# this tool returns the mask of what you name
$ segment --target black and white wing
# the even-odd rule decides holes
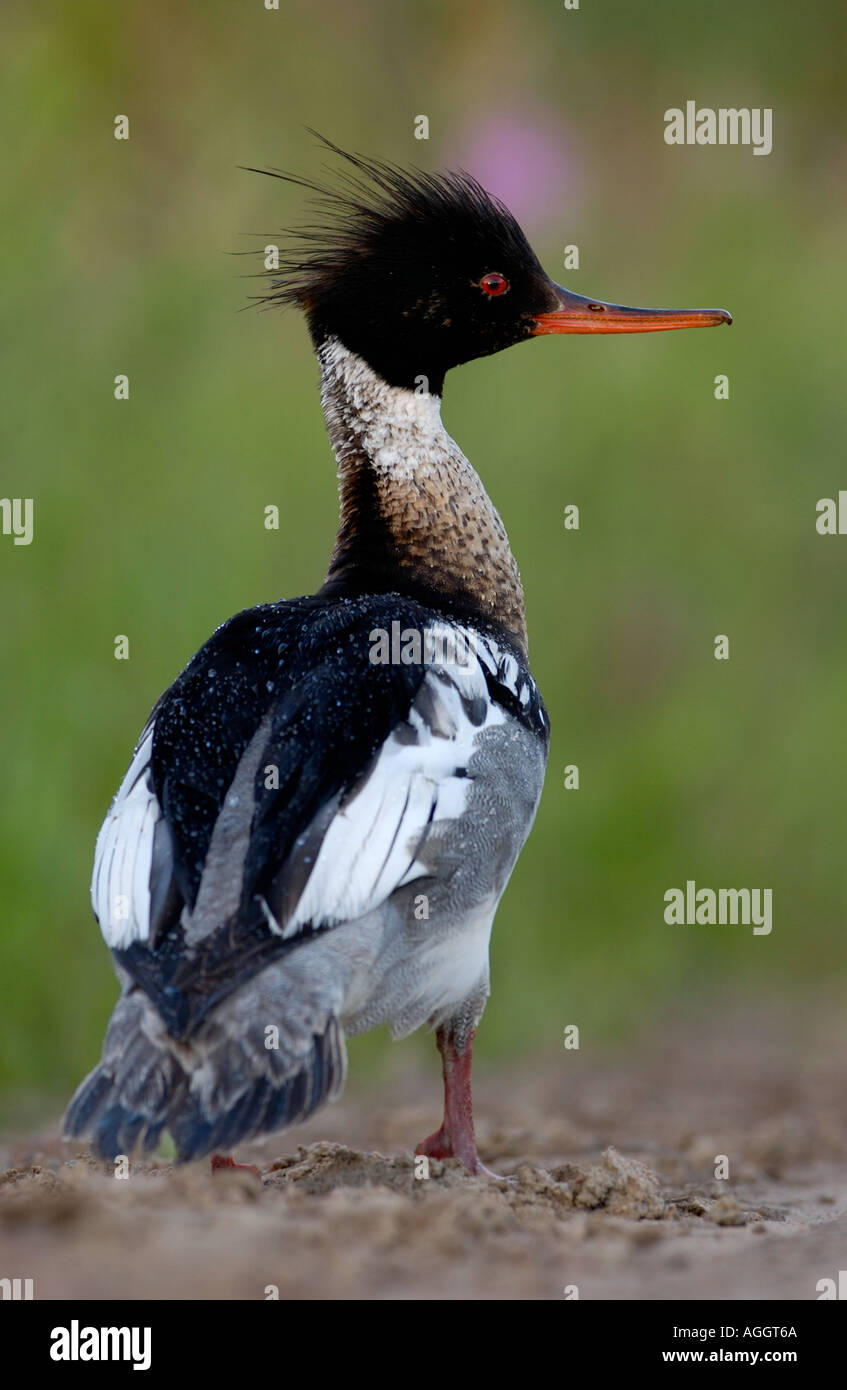
[[[546,737],[544,713],[532,680],[514,655],[491,638],[470,643],[462,662],[373,663],[373,632],[397,619],[398,599],[370,599],[355,603],[253,610],[221,628],[155,710],[99,838],[92,896],[104,934],[122,967],[149,994],[173,1036],[188,1036],[223,998],[273,960],[315,934],[369,913],[399,888],[428,872],[419,854],[434,826],[461,816],[468,802],[468,765],[481,734],[514,716],[534,723]],[[401,615],[404,626],[444,638],[444,620],[407,602]]]
[[[88,1138],[102,1157],[154,1146],[166,1127],[185,1160],[301,1120],[342,1086],[345,1067],[343,1009],[348,947],[336,950],[340,922],[367,936],[372,912],[439,864],[431,839],[447,828],[456,861],[464,863],[476,828],[487,864],[486,825],[504,821],[525,761],[530,767],[523,825],[535,806],[547,736],[545,713],[524,664],[496,639],[485,636],[465,663],[418,661],[374,664],[372,637],[398,619],[405,629],[444,635],[442,618],[390,596],[343,602],[301,600],[243,613],[216,633],[155,708],[99,836],[91,896],[122,976],[125,991],[112,1016],[100,1064],[79,1087],[66,1114],[66,1135]],[[486,956],[491,904],[464,917],[448,883],[446,893],[460,915],[445,947],[423,930],[427,969],[408,961],[415,978],[411,1012],[382,997],[400,1030],[416,1027],[439,993],[477,975]],[[483,740],[503,799],[499,815],[467,805],[485,783],[474,778]],[[279,1046],[268,1051],[264,1032],[269,1021],[278,1027]],[[496,774],[510,749],[513,782]]]

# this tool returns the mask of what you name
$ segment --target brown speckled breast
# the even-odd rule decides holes
[[[323,593],[401,592],[501,627],[522,652],[526,651],[525,609],[520,577],[503,524],[473,467],[442,425],[439,397],[387,385],[365,362],[332,338],[320,347],[323,410],[340,471],[340,525]]]

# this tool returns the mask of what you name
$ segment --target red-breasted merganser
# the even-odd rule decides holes
[[[445,1120],[417,1151],[482,1171],[474,1138],[470,1082],[472,1040],[489,992],[489,940],[495,911],[536,814],[548,752],[549,721],[528,664],[524,596],[506,531],[476,472],[441,424],[440,399],[447,370],[542,334],[639,332],[729,323],[727,311],[631,309],[574,295],[548,278],[511,213],[465,172],[431,176],[329,147],[351,167],[334,188],[282,174],[318,195],[318,220],[300,234],[262,301],[296,305],[305,313],[320,366],[322,405],[340,476],[340,524],[326,579],[316,595],[262,605],[234,616],[213,634],[155,706],[98,838],[92,888],[94,910],[124,988],[107,1031],[101,1063],[80,1086],[66,1114],[66,1138],[88,1137],[100,1157],[153,1149],[167,1129],[185,1161],[300,1122],[342,1090],[346,1036],[387,1023],[398,1038],[425,1024],[434,1029],[444,1065]]]

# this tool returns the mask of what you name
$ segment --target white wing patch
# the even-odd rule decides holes
[[[344,799],[323,838],[310,875],[290,917],[279,923],[265,903],[269,929],[288,938],[307,925],[333,925],[360,917],[386,900],[394,891],[429,872],[415,856],[435,823],[461,818],[467,807],[469,787],[467,768],[483,731],[504,723],[508,715],[489,695],[483,667],[513,693],[524,708],[529,702],[531,681],[521,673],[515,658],[492,639],[463,628],[432,625],[436,651],[456,651],[456,632],[464,638],[463,661],[430,663],[407,718],[386,740],[365,779]],[[153,730],[152,722],[144,730],[132,760],[98,836],[91,890],[92,905],[107,946],[118,950],[149,938],[151,909],[150,881],[156,828],[163,815],[149,777]]]
[[[469,786],[466,770],[482,731],[505,722],[505,711],[491,701],[472,634],[467,634],[471,652],[467,664],[430,665],[405,723],[391,732],[364,783],[344,802],[326,832],[311,875],[283,932],[288,937],[309,923],[331,925],[357,918],[378,906],[396,890],[428,872],[415,856],[433,823],[459,818],[466,809]],[[476,706],[476,719],[469,717],[468,706]]]
[[[150,723],[144,731],[129,767],[98,835],[91,889],[92,905],[106,943],[111,949],[126,949],[133,941],[147,940],[150,924],[150,877],[155,827],[161,816],[161,809],[150,784],[149,769],[154,726]]]

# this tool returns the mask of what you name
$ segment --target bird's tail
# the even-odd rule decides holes
[[[148,998],[137,988],[120,999],[107,1031],[101,1063],[80,1085],[67,1110],[64,1125],[65,1139],[89,1138],[94,1154],[107,1159],[132,1152],[139,1144],[146,1153],[155,1148],[164,1129],[174,1138],[180,1162],[196,1158],[302,1121],[341,1090],[346,1070],[345,1038],[336,1014],[309,1014],[293,1032],[244,1019],[238,1010],[212,1021],[187,1044],[171,1039]]]

